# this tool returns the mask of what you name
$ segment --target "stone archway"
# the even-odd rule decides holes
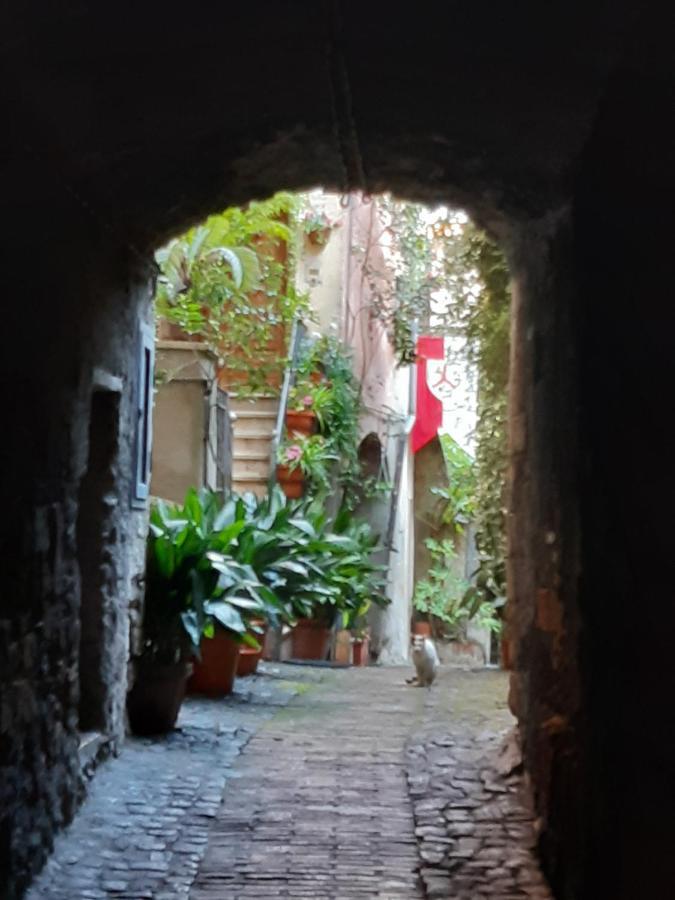
[[[132,458],[137,324],[151,293],[150,248],[206,211],[289,187],[390,189],[419,201],[461,203],[506,244],[516,287],[513,352],[511,579],[517,652],[513,700],[524,727],[525,753],[541,815],[544,861],[560,897],[662,895],[669,873],[670,813],[663,784],[670,767],[668,650],[673,616],[667,567],[649,564],[667,553],[672,442],[663,430],[662,386],[670,383],[672,319],[669,238],[674,187],[668,113],[674,83],[666,14],[628,0],[614,7],[556,2],[496,10],[493,4],[417,4],[414,15],[395,15],[386,3],[260,4],[233,17],[225,5],[206,20],[195,9],[176,26],[164,5],[146,4],[130,20],[113,10],[79,7],[65,10],[34,0],[5,10],[1,56],[7,74],[0,179],[9,231],[3,245],[5,343],[0,372],[8,413],[1,478],[3,575],[0,635],[2,685],[0,867],[19,885],[42,860],[55,831],[71,816],[79,794],[73,667],[77,665],[78,576],[75,537],[78,489],[86,464],[87,400],[98,366],[122,381],[120,457]],[[128,477],[122,474],[114,487],[128,583],[119,600],[124,609],[134,600],[142,514],[130,511]]]

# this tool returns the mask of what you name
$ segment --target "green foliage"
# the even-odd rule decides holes
[[[432,487],[431,492],[446,501],[441,520],[443,524],[452,525],[456,533],[462,533],[466,525],[473,520],[475,512],[476,492],[477,488],[475,467],[472,459],[449,434],[439,436],[440,443],[444,454],[448,476],[448,486]]]
[[[298,469],[302,471],[309,492],[313,495],[321,493],[326,494],[331,488],[330,478],[332,465],[339,461],[339,457],[331,451],[329,443],[323,435],[306,436],[298,435],[286,439],[279,447],[277,458],[278,463],[285,466],[291,471]]]
[[[308,311],[307,297],[297,295],[293,283],[292,224],[298,203],[291,194],[281,193],[266,201],[249,203],[245,208],[231,208],[176,238],[155,254],[160,270],[155,298],[157,315],[181,327],[188,334],[197,336],[219,361],[245,376],[246,389],[253,392],[267,389],[283,363],[269,348],[278,328],[287,329],[298,311]],[[277,259],[274,251],[281,245],[286,245],[289,261]]]
[[[388,603],[383,591],[383,570],[371,561],[378,542],[367,523],[357,520],[345,509],[332,520],[316,501],[290,502],[277,487],[268,498],[231,495],[224,503],[218,494],[208,490],[188,491],[183,505],[158,501],[151,510],[144,620],[144,655],[159,662],[172,662],[198,652],[201,639],[212,636],[216,627],[227,629],[240,640],[253,644],[251,619],[265,618],[274,625],[301,617],[323,617],[327,620],[363,607],[367,602]]]
[[[316,340],[307,339],[301,349],[297,372],[296,388],[292,396],[293,407],[311,410],[316,414],[320,433],[325,442],[325,452],[335,460],[331,473],[343,490],[342,504],[354,508],[366,489],[371,492],[382,487],[371,482],[366,485],[362,476],[358,455],[360,436],[359,422],[361,411],[360,387],[353,373],[351,353],[340,340],[332,336],[324,336]],[[322,482],[316,486],[325,490],[326,483]]]
[[[262,613],[264,605],[255,591],[260,585],[252,568],[232,562],[225,572],[221,561],[235,545],[242,526],[236,521],[223,518],[216,497],[211,492],[189,490],[182,506],[159,501],[151,509],[147,553],[147,563],[143,629],[144,638],[143,655],[159,662],[173,662],[197,652],[203,634],[212,634],[214,620],[242,639],[246,631],[245,617],[249,612]]]
[[[502,251],[485,234],[473,226],[467,226],[452,267],[458,295],[464,301],[457,304],[457,321],[467,339],[469,359],[476,365],[478,376],[478,419],[476,431],[476,492],[474,521],[479,563],[475,578],[475,585],[481,597],[499,607],[506,601],[506,492],[508,424],[507,417],[507,397],[509,370],[510,302],[509,271]],[[472,272],[478,275],[479,290],[475,292],[475,276]]]
[[[303,232],[318,246],[325,246],[329,239],[330,231],[334,226],[334,224],[325,213],[310,208],[301,218],[301,224]]]
[[[466,580],[457,574],[453,567],[457,555],[452,539],[446,539],[440,542],[430,538],[425,542],[431,556],[432,564],[425,579],[421,579],[416,586],[413,602],[416,610],[430,618],[436,632],[454,640],[465,640],[468,623],[473,621],[482,626],[495,630],[499,630],[499,623],[494,614],[494,609],[491,603],[485,601],[475,589],[471,588]]]

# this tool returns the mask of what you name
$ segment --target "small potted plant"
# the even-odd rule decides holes
[[[317,423],[316,414],[314,408],[313,383],[300,382],[293,387],[289,394],[289,400],[286,415],[286,429],[289,436],[310,436],[316,431]]]
[[[242,643],[240,647],[236,673],[238,677],[245,677],[256,673],[258,664],[262,657],[264,644],[267,631],[267,620],[260,618],[254,618],[249,621],[248,626],[248,635],[253,643]]]
[[[330,234],[336,223],[332,222],[325,213],[311,208],[303,217],[301,221],[304,234],[307,241],[311,246],[321,249],[327,245]]]
[[[207,599],[204,605],[205,616],[204,635],[200,645],[200,657],[195,663],[189,686],[192,692],[213,696],[225,696],[232,691],[239,661],[241,646],[247,646],[257,651],[260,647],[248,617],[262,614],[263,608],[258,592],[262,585],[251,566],[239,563],[228,554],[211,551],[206,556],[218,576],[217,582],[211,593],[212,599]]]
[[[289,439],[280,446],[277,458],[277,479],[288,498],[303,496],[305,483],[309,483],[314,491],[328,491],[330,487],[330,472],[332,464],[337,460],[337,456],[328,449],[326,440],[322,435],[298,436]]]

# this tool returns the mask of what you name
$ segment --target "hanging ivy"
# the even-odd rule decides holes
[[[506,492],[508,423],[507,418],[507,398],[509,370],[510,296],[509,273],[505,258],[499,247],[474,225],[468,223],[462,235],[445,258],[445,271],[455,299],[453,309],[457,326],[466,339],[466,350],[469,362],[475,365],[478,378],[478,418],[475,435],[476,455],[475,459],[476,491],[474,506],[474,524],[479,563],[475,578],[475,587],[484,599],[502,606],[506,596]]]

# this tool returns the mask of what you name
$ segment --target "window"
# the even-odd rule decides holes
[[[132,503],[136,506],[145,506],[149,495],[151,466],[152,436],[152,413],[154,354],[154,332],[150,326],[144,324],[140,326],[139,354],[136,393],[135,473]]]

